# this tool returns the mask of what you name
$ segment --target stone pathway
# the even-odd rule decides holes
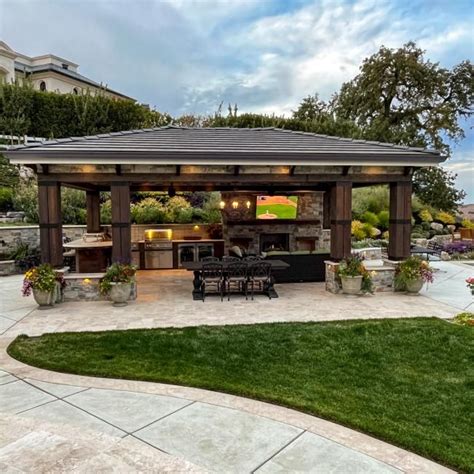
[[[336,424],[292,410],[248,399],[198,389],[153,383],[95,378],[56,373],[30,367],[10,358],[4,351],[9,340],[1,338],[0,375],[0,468],[3,472],[61,472],[73,470],[80,472],[102,471],[127,472],[197,472],[210,471],[243,473],[248,472],[276,473],[281,472],[442,473],[451,471],[422,457]]]

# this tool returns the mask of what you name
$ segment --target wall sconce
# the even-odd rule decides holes
[[[247,201],[246,204],[247,209],[250,209],[251,205],[251,202],[249,201]]]
[[[199,225],[194,225],[193,230],[196,232],[198,232],[200,229]]]
[[[237,209],[239,207],[239,203],[237,201],[233,201],[232,203],[232,207],[233,209]]]
[[[225,201],[221,200],[219,204],[220,209],[222,210],[224,209],[226,205]]]

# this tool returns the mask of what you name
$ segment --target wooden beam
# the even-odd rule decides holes
[[[233,174],[234,176],[238,176],[240,173],[240,168],[237,164],[236,166],[235,164]]]
[[[350,166],[343,166],[342,171],[342,176],[348,176],[350,168]]]
[[[111,226],[112,228],[112,260],[115,262],[130,263],[131,259],[131,234],[130,211],[130,187],[128,182],[115,183],[111,186],[112,218]]]
[[[289,175],[292,176],[296,175],[295,174],[295,172],[296,166],[291,166],[290,169]]]
[[[118,176],[122,176],[122,166],[120,164],[116,164],[118,165],[115,165],[116,175]]]
[[[208,186],[218,190],[220,186],[233,186],[238,189],[245,189],[247,185],[259,185],[263,184],[267,186],[283,184],[284,185],[307,186],[332,183],[341,180],[341,175],[329,174],[296,174],[292,176],[288,174],[241,174],[236,175],[232,173],[226,174],[182,174],[178,176],[173,173],[154,174],[150,173],[124,173],[120,176],[110,173],[59,173],[46,176],[38,175],[38,180],[55,181],[78,184],[85,183],[100,186],[126,181],[132,185],[136,184],[143,185],[160,185],[167,188],[170,184],[177,186],[187,187],[192,190],[194,185]],[[366,184],[380,184],[394,182],[411,181],[411,176],[383,174],[374,175],[366,174],[351,174],[342,179],[347,182]]]
[[[181,165],[176,165],[176,170],[175,172],[176,176],[180,176],[181,174]]]
[[[38,184],[39,225],[40,231],[40,241],[41,259],[43,263],[48,263],[56,267],[62,267],[63,263],[62,221],[61,212],[60,184],[56,182],[51,182],[43,181]]]
[[[337,261],[351,256],[351,231],[352,209],[352,185],[350,181],[336,183],[332,186],[330,199],[331,205],[331,259]]]
[[[86,208],[87,216],[86,214],[87,230],[88,233],[100,233],[100,191],[86,191]]]
[[[330,229],[331,227],[331,201],[330,197],[331,195],[331,191],[325,191],[323,197],[323,229]]]
[[[411,182],[400,182],[390,184],[389,235],[388,257],[392,260],[402,260],[410,256],[412,206],[411,208],[412,186]]]

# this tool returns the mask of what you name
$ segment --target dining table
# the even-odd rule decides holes
[[[202,274],[203,266],[210,262],[196,261],[189,262],[183,262],[182,267],[188,271],[192,271],[194,274],[192,296],[194,300],[203,300],[202,287]],[[290,265],[282,260],[275,260],[263,260],[271,265],[271,272],[286,270]],[[274,278],[271,276],[269,285],[266,289],[266,294],[271,298],[279,298],[278,294],[274,287]],[[233,262],[229,261],[211,262],[213,263],[218,263],[222,264],[224,276],[227,268]],[[253,262],[246,262],[251,266]]]

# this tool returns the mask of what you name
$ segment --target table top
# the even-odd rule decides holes
[[[79,240],[72,241],[64,244],[65,249],[66,248],[78,249],[99,248],[103,248],[112,247],[112,240],[106,241],[87,242],[82,239],[77,239]]]
[[[182,267],[189,271],[200,271],[205,263],[222,263],[224,270],[230,264],[235,262],[224,261],[214,262],[204,262],[200,261],[198,262],[183,262]],[[281,260],[261,260],[270,264],[273,270],[282,270],[287,268],[291,265]],[[256,262],[245,262],[250,265]]]

